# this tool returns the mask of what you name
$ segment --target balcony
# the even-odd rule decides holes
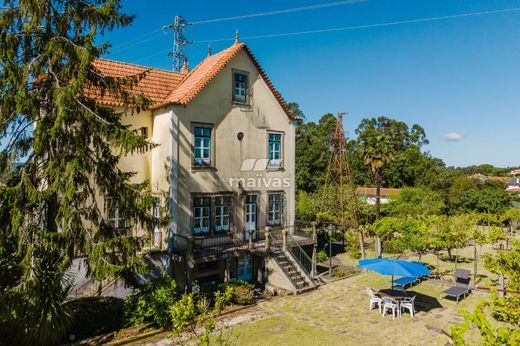
[[[174,254],[184,256],[191,252],[196,262],[203,262],[216,260],[227,254],[235,254],[247,251],[264,253],[266,250],[266,243],[265,230],[257,230],[255,236],[251,241],[243,238],[242,234],[232,233],[218,233],[200,236],[195,236],[173,235],[172,242],[172,249]],[[314,244],[315,240],[312,237],[312,232],[306,232],[297,227],[292,226],[284,228],[292,235],[291,240],[301,246]],[[282,227],[270,229],[270,233],[271,239],[282,240]]]

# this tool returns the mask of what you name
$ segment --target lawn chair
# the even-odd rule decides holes
[[[383,316],[385,316],[387,311],[390,310],[392,311],[393,319],[395,319],[397,313],[397,316],[400,316],[400,313],[399,304],[395,299],[387,297],[382,298],[383,304]]]
[[[415,301],[416,296],[411,297],[413,298],[407,298],[409,297],[404,298],[400,303],[400,307],[401,311],[401,313],[403,309],[407,309],[410,313],[411,317],[413,318],[415,314],[414,299]]]
[[[443,291],[444,295],[456,298],[457,302],[458,303],[461,296],[465,297],[466,295],[470,293],[470,271],[465,269],[457,269],[454,274],[455,282],[453,286],[447,290]]]
[[[407,285],[410,285],[410,287],[416,282],[420,279],[417,277],[401,277],[401,278],[394,280],[393,281],[393,285],[402,287],[403,289],[406,288]]]
[[[382,299],[376,295],[376,293],[373,289],[369,288],[367,288],[367,292],[370,297],[370,305],[369,309],[372,310],[377,304],[380,314],[382,311]]]

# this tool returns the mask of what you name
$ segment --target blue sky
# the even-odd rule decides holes
[[[431,143],[426,149],[450,165],[464,165],[488,163],[500,166],[520,166],[520,11],[390,26],[305,35],[245,40],[286,100],[299,103],[308,120],[318,120],[323,113],[349,112],[344,124],[348,134],[354,136],[354,129],[363,117],[383,115],[423,126]],[[240,37],[374,24],[520,7],[520,0],[369,0],[354,4],[301,12],[208,24],[193,25],[187,28],[186,36],[192,40],[230,39],[212,43],[212,51],[218,51],[232,44],[235,30],[240,29]],[[190,1],[125,1],[125,12],[137,15],[133,26],[105,34],[100,40],[110,40],[114,45],[108,58],[162,68],[170,68],[171,61],[166,52],[172,46],[172,34],[157,29],[172,21],[175,15],[182,15],[189,21],[194,21],[326,3],[335,0]],[[193,66],[206,56],[207,42],[187,46],[189,65]]]

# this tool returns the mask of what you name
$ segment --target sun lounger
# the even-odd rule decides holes
[[[393,283],[394,286],[400,286],[404,288],[408,285],[412,286],[415,282],[419,280],[419,278],[417,277],[401,277],[401,278],[394,280]]]
[[[452,297],[457,299],[457,304],[461,296],[465,297],[466,295],[470,293],[470,271],[463,269],[457,269],[454,274],[455,278],[455,282],[453,286],[447,290],[443,292],[446,296]]]

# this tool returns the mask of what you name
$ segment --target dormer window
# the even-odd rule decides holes
[[[235,71],[233,74],[233,101],[243,103],[247,103],[248,85],[248,77],[247,73],[243,72]]]

